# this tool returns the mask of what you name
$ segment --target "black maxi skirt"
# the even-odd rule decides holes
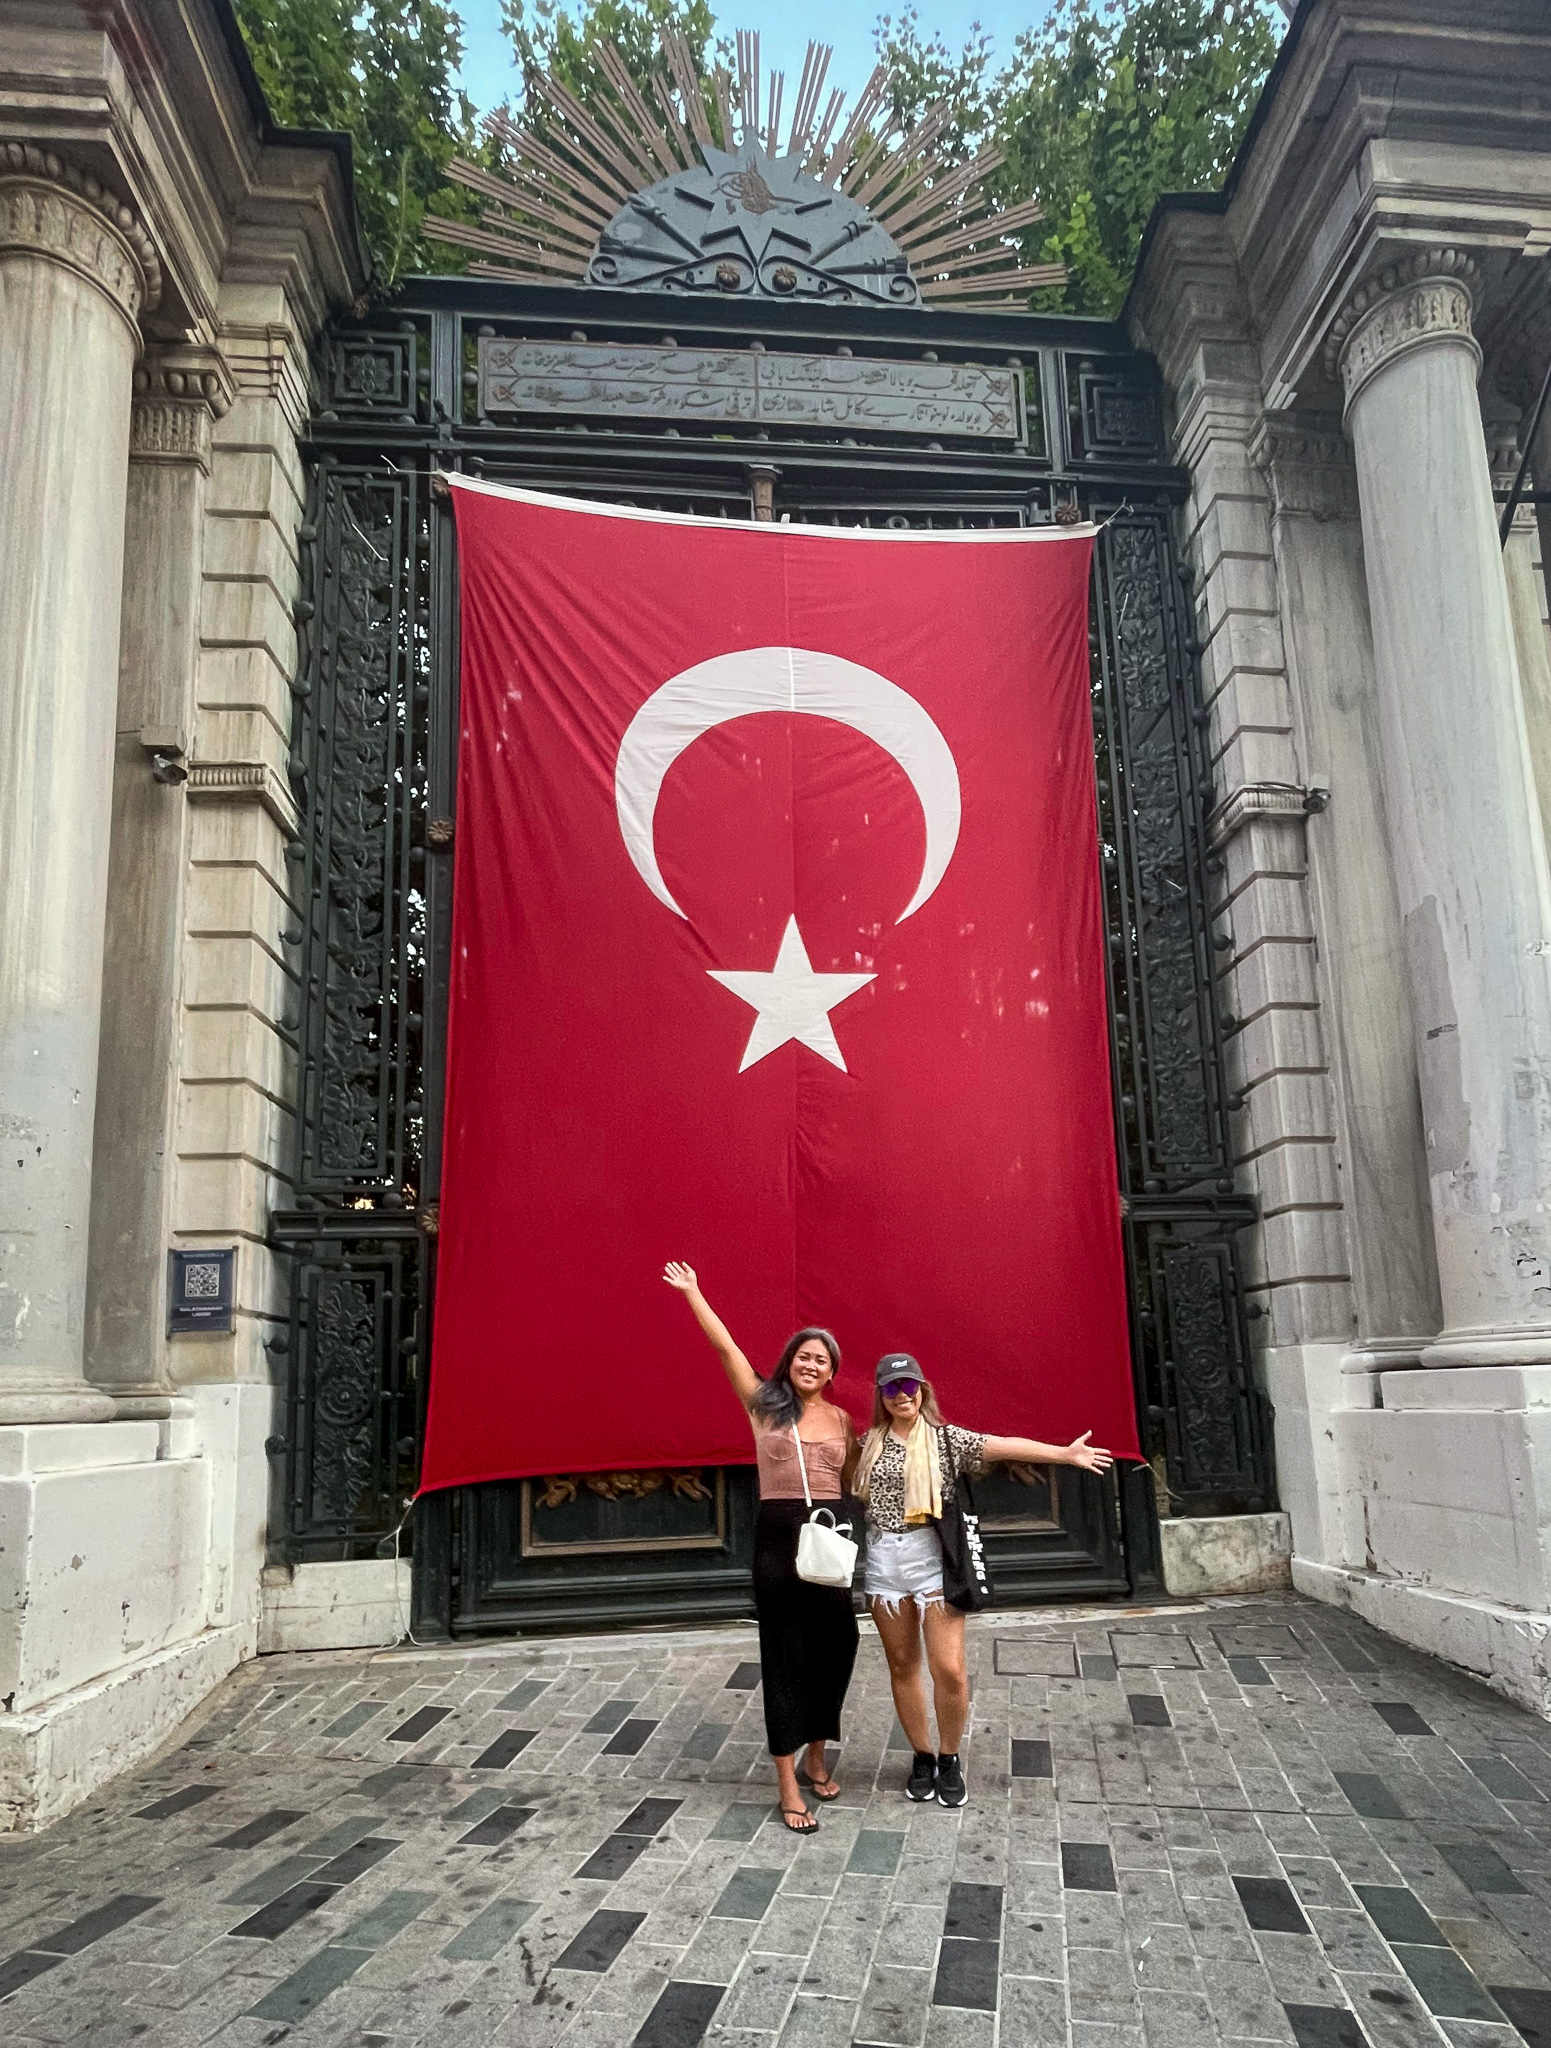
[[[761,1500],[755,1522],[753,1576],[768,1745],[772,1756],[790,1755],[814,1741],[839,1741],[841,1710],[857,1654],[858,1630],[850,1589],[817,1586],[796,1576],[798,1531],[810,1512],[804,1500]]]

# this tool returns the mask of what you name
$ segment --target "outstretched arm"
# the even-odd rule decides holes
[[[700,1290],[694,1270],[681,1262],[669,1262],[663,1276],[665,1281],[683,1294],[702,1330],[716,1352],[731,1385],[745,1408],[749,1408],[762,1382],[721,1320],[707,1302]]]
[[[1111,1452],[1088,1443],[1092,1432],[1087,1432],[1067,1446],[1057,1446],[1025,1438],[986,1436],[984,1454],[987,1463],[1037,1464],[1065,1464],[1089,1471],[1101,1473],[1109,1469],[1113,1461]]]

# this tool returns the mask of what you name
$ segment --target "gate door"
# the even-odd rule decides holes
[[[1172,538],[1186,479],[1165,465],[1157,373],[1112,324],[1056,317],[453,280],[420,280],[399,307],[329,337],[313,426],[291,776],[303,824],[288,850],[297,914],[288,938],[298,997],[287,1027],[300,1071],[294,1197],[272,1228],[290,1256],[290,1327],[277,1339],[289,1394],[276,1456],[275,1546],[286,1560],[378,1555],[414,1490],[431,1346],[456,770],[456,567],[450,509],[430,488],[437,468],[623,504],[707,515],[915,529],[1009,526],[1089,516],[1107,522],[1097,547],[1091,621],[1094,742],[1108,936],[1115,1121],[1091,1140],[1117,1149],[1125,1208],[1134,1371],[1146,1466],[1101,1480],[1065,1471],[992,1477],[981,1500],[999,1594],[1016,1602],[1157,1590],[1157,1513],[1227,1513],[1271,1504],[1267,1433],[1249,1362],[1234,1235],[1254,1213],[1231,1179],[1210,905],[1218,867],[1203,830],[1212,797],[1186,582]],[[411,1518],[417,1636],[702,1619],[748,1613],[753,1473],[735,1468],[553,1475],[432,1495]]]

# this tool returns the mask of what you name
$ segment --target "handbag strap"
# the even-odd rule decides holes
[[[802,1446],[802,1441],[798,1427],[794,1424],[791,1429],[796,1446],[799,1465],[803,1486],[805,1503],[811,1515],[813,1504]]]
[[[953,1497],[957,1500],[961,1480],[969,1496],[969,1505],[972,1513],[974,1505],[968,1474],[964,1473],[958,1464],[957,1454],[947,1427],[945,1424],[940,1432],[947,1454],[947,1461],[952,1474],[950,1485]]]

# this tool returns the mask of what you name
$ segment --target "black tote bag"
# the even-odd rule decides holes
[[[967,1613],[985,1608],[993,1598],[980,1527],[968,1476],[959,1470],[946,1429],[939,1440],[947,1451],[952,1478],[943,1490],[942,1513],[936,1525],[942,1546],[944,1598],[949,1606]]]

